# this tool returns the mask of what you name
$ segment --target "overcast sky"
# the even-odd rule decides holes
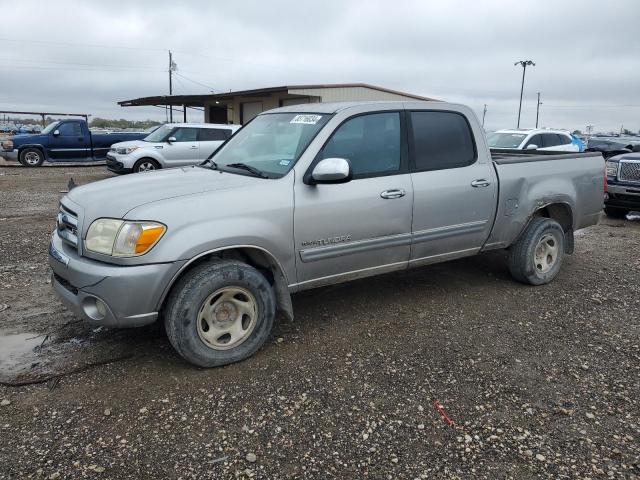
[[[363,82],[472,106],[481,119],[483,107],[487,103],[486,127],[490,129],[515,127],[522,69],[513,65],[516,60],[533,59],[537,66],[527,69],[521,126],[535,125],[536,92],[542,92],[541,126],[584,129],[590,123],[598,130],[640,129],[640,0],[562,0],[476,1],[428,0],[406,1],[289,0],[181,1],[18,1],[0,0],[4,14],[0,35],[0,109],[76,112],[111,118],[164,120],[164,110],[149,107],[120,108],[116,101],[168,93],[167,50],[172,49],[180,76],[174,78],[174,94],[217,92],[293,84]],[[188,120],[200,121],[203,115],[195,111]]]

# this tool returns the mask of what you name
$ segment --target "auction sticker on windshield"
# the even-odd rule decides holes
[[[292,124],[315,124],[323,117],[320,115],[311,115],[308,114],[304,115],[297,115],[289,122]]]

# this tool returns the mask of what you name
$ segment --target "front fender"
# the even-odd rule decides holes
[[[47,147],[45,145],[38,143],[26,143],[28,144],[23,144],[16,146],[14,144],[14,149],[18,149],[18,158],[19,158],[23,150],[27,148],[36,148],[42,151],[45,160],[49,160],[48,151]]]

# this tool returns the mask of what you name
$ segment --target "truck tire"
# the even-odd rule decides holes
[[[559,223],[552,219],[543,217],[534,217],[529,224],[517,242],[510,248],[508,260],[510,273],[515,280],[533,285],[542,285],[550,282],[556,277],[560,270],[565,250],[565,234]]]
[[[20,152],[19,160],[22,165],[26,167],[36,167],[41,166],[44,161],[44,155],[42,151],[36,148],[27,148]]]
[[[621,208],[611,207],[604,207],[605,214],[609,217],[614,218],[626,218],[627,213],[628,215],[629,210]]]
[[[266,278],[256,269],[242,262],[233,260],[218,260],[201,265],[188,272],[177,282],[167,301],[165,312],[165,328],[170,342],[179,354],[189,362],[201,367],[215,367],[240,361],[247,358],[260,349],[270,335],[274,322],[276,307],[275,293]]]
[[[151,171],[160,169],[161,167],[159,163],[155,160],[150,158],[142,158],[135,163],[133,169],[132,169],[134,173]]]

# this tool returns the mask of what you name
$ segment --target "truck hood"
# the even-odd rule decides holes
[[[123,218],[128,211],[145,204],[162,200],[213,191],[237,188],[253,184],[258,184],[266,181],[259,178],[217,171],[194,166],[180,168],[164,169],[151,172],[133,174],[108,179],[73,188],[68,194],[67,198],[84,210],[84,218],[90,221],[100,217]]]

